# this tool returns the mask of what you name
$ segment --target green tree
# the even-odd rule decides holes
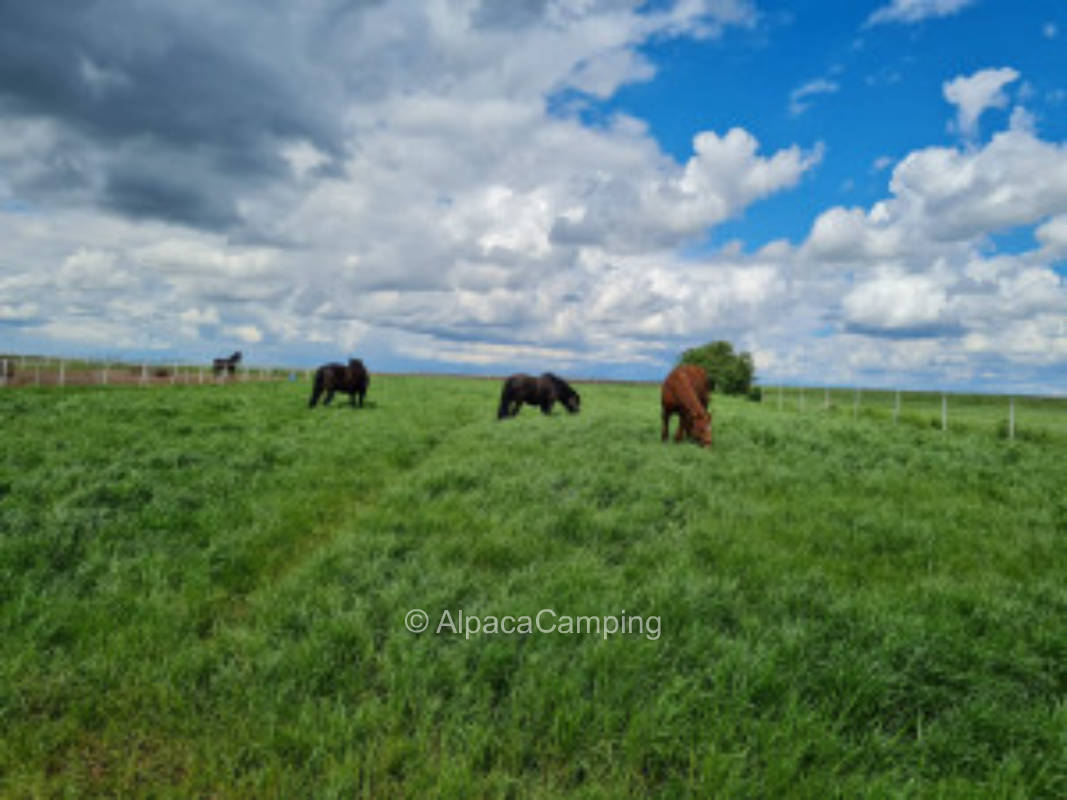
[[[735,353],[733,346],[730,342],[719,340],[702,346],[686,350],[681,357],[679,363],[702,366],[708,374],[710,387],[725,394],[748,394],[753,383],[755,372],[754,363],[751,354],[746,351]]]

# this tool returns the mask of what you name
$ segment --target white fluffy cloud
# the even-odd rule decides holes
[[[977,132],[978,121],[982,113],[989,108],[1004,108],[1010,102],[1002,87],[1017,80],[1020,76],[1017,70],[1008,67],[981,70],[969,76],[960,76],[943,84],[943,93],[946,100],[958,107],[956,127],[961,134],[967,137],[974,137]]]
[[[843,300],[846,321],[850,326],[894,333],[930,330],[947,323],[946,315],[949,305],[947,293],[932,276],[911,274],[900,270],[883,269],[853,289]]]
[[[263,334],[257,326],[249,324],[244,325],[230,326],[224,329],[224,333],[248,344],[255,344],[263,341]]]
[[[981,363],[992,374],[997,363],[1014,362],[1035,365],[1061,364],[1067,348],[1067,285],[1054,266],[1067,252],[1067,147],[1040,139],[1024,113],[1013,114],[1011,126],[980,147],[926,148],[911,152],[894,167],[889,186],[891,194],[868,209],[835,207],[818,215],[804,244],[796,250],[797,265],[814,298],[814,286],[841,293],[838,318],[845,331],[868,337],[857,353],[882,352],[886,364],[969,379]],[[1033,226],[1034,248],[1017,253],[991,255],[991,237],[1020,226]],[[899,342],[914,346],[915,362],[908,366]],[[854,370],[870,366],[866,356],[851,362]],[[941,362],[927,358],[934,342]]]
[[[331,126],[301,130],[279,110],[278,133],[255,155],[285,180],[220,183],[215,205],[189,193],[199,175],[196,147],[155,162],[143,135],[100,144],[59,119],[5,119],[14,136],[0,140],[0,160],[26,173],[5,187],[15,195],[62,149],[84,155],[82,201],[25,219],[0,214],[13,260],[24,253],[38,278],[0,291],[9,318],[31,311],[47,319],[64,319],[72,308],[88,309],[82,287],[92,284],[96,311],[110,324],[95,331],[146,330],[144,341],[189,352],[226,348],[226,340],[256,345],[259,352],[291,352],[285,345],[384,342],[387,352],[470,360],[538,347],[587,359],[644,358],[695,330],[738,325],[780,287],[778,267],[727,257],[690,265],[675,249],[766,196],[792,188],[821,158],[821,147],[793,145],[763,154],[754,135],[739,128],[695,135],[692,156],[680,163],[663,152],[642,122],[622,115],[593,127],[565,109],[549,114],[545,100],[561,90],[608,98],[623,84],[651,79],[655,68],[638,49],[653,36],[715,37],[727,26],[752,26],[757,14],[746,0],[685,0],[649,11],[629,2],[553,2],[538,6],[503,6],[470,2],[378,3],[339,16],[310,54],[298,45],[321,13],[313,1],[286,31],[266,18],[235,45],[234,60],[257,42],[299,68],[291,80],[309,78],[333,100],[344,99]],[[138,64],[113,65],[88,51],[79,68],[82,80],[100,98],[139,85]],[[120,161],[159,179],[158,185],[124,184],[112,174]],[[350,90],[342,95],[329,70],[352,76]],[[51,325],[44,333],[54,339],[71,327]],[[375,85],[362,84],[359,75],[374,73]],[[110,193],[87,203],[102,186]]]
[[[887,5],[880,7],[873,12],[868,19],[867,24],[871,25],[894,22],[899,23],[915,23],[931,18],[950,16],[973,4],[976,0],[892,0]]]
[[[952,246],[974,244],[984,236],[1021,225],[1044,223],[1035,235],[1051,249],[1062,244],[1062,218],[1048,219],[1067,212],[1067,146],[1046,141],[1027,128],[1011,128],[998,133],[982,148],[929,147],[911,152],[894,167],[889,185],[891,196],[868,209],[835,207],[818,215],[804,248],[813,260],[840,262],[869,262],[915,257],[925,264]]]
[[[837,82],[824,78],[819,78],[807,82],[793,90],[790,94],[788,110],[791,115],[798,116],[808,109],[811,104],[809,97],[820,94],[829,94],[837,92],[840,87]]]
[[[153,350],[197,358],[243,349],[254,362],[337,358],[345,351],[387,359],[499,369],[652,370],[693,341],[724,337],[751,351],[774,376],[844,381],[878,366],[927,376],[972,368],[984,358],[1054,365],[1064,361],[1064,287],[1055,262],[1067,253],[1067,158],[1064,145],[1042,139],[1024,110],[987,142],[924,148],[875,164],[876,173],[890,175],[886,197],[868,207],[810,208],[813,224],[804,242],[736,243],[708,251],[707,233],[775,193],[797,192],[825,156],[820,142],[787,140],[762,148],[755,132],[739,128],[698,132],[685,156],[667,154],[644,122],[624,114],[588,121],[586,103],[656,73],[642,46],[652,38],[717,36],[726,26],[752,26],[759,15],[742,0],[691,0],[650,6],[622,0],[553,0],[547,3],[393,2],[358,4],[325,27],[325,5],[309,0],[288,31],[261,17],[226,56],[241,67],[235,85],[258,93],[214,97],[215,106],[162,113],[178,131],[143,132],[136,113],[97,139],[90,134],[102,120],[71,120],[65,113],[0,116],[0,203],[14,211],[0,211],[0,325],[28,347]],[[95,103],[107,103],[144,83],[137,61],[108,60],[90,47],[71,69]],[[971,127],[1018,76],[987,70],[946,85],[946,97]],[[960,9],[965,4],[894,2],[879,21],[911,21]],[[997,255],[993,237],[1016,226],[1034,226],[1033,250]],[[233,135],[199,130],[200,114],[232,106]],[[215,22],[194,27],[231,42],[233,20],[204,3],[197,11]],[[795,109],[837,85],[827,79],[799,87],[791,97]],[[277,53],[293,74],[257,73],[260,52]],[[160,154],[151,149],[171,134],[177,139]]]
[[[898,200],[894,208],[896,216],[907,217],[912,226],[923,229],[929,239],[941,241],[960,240],[1014,226],[1039,222],[1046,217],[1067,212],[1067,146],[1042,140],[1029,130],[1013,128],[996,134],[986,146],[976,150],[958,150],[950,148],[929,148],[913,152],[894,169],[890,187]]]

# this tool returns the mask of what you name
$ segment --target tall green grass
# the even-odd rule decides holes
[[[1061,797],[1067,795],[1067,557],[1064,453],[1056,438],[1007,442],[979,429],[887,424],[884,419],[840,413],[785,414],[759,404],[714,397],[715,448],[660,444],[656,386],[582,385],[582,414],[544,417],[529,407],[513,420],[494,420],[498,384],[484,381],[374,376],[366,409],[305,408],[307,387],[291,383],[0,392],[0,796],[432,797]],[[546,607],[561,615],[657,615],[661,635],[435,635],[440,614],[533,615]],[[415,607],[430,614],[432,629],[418,636],[404,629],[404,615]]]

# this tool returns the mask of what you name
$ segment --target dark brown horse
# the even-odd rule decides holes
[[[504,383],[498,413],[498,420],[517,415],[524,403],[539,406],[544,414],[550,414],[554,404],[558,401],[571,413],[577,413],[580,408],[580,396],[566,381],[551,373],[544,373],[538,377],[520,373],[509,376]]]
[[[712,443],[711,417],[707,409],[708,403],[708,381],[705,369],[694,365],[679,365],[668,376],[661,387],[662,419],[661,441],[667,441],[669,434],[669,418],[677,412],[680,420],[675,437],[675,442],[682,442],[687,435],[698,441],[701,446],[709,447]]]
[[[309,408],[315,407],[322,393],[327,393],[323,403],[328,406],[331,402],[335,392],[339,391],[350,395],[351,406],[355,407],[357,395],[359,407],[363,407],[365,394],[369,385],[369,375],[361,359],[350,359],[347,366],[339,363],[330,363],[319,367],[314,376],[312,393],[309,402]]]
[[[214,358],[212,365],[213,373],[216,377],[224,373],[230,376],[234,375],[237,366],[240,362],[242,358],[242,352],[237,351],[227,358]]]

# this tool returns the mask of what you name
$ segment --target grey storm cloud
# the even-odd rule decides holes
[[[544,16],[547,5],[547,0],[512,0],[508,2],[494,2],[490,0],[486,0],[474,14],[472,21],[476,26],[487,29],[506,28],[515,28],[534,23]]]
[[[0,1],[0,117],[51,120],[67,138],[61,153],[81,152],[84,159],[54,159],[17,188],[33,197],[75,187],[96,188],[100,205],[132,217],[152,217],[216,229],[235,223],[234,194],[246,182],[269,181],[285,174],[288,166],[279,153],[279,142],[307,140],[330,159],[339,159],[343,150],[338,98],[341,88],[336,72],[317,58],[312,37],[318,26],[290,20],[286,4],[250,3],[242,10],[235,4],[89,2],[27,3]],[[333,16],[356,13],[363,4],[334,4],[328,9]]]
[[[151,170],[130,170],[119,167],[108,177],[102,201],[106,207],[129,216],[166,219],[185,223],[191,226],[209,229],[221,229],[240,222],[233,205],[220,196],[204,193],[202,185],[175,179],[167,175],[153,174]]]

